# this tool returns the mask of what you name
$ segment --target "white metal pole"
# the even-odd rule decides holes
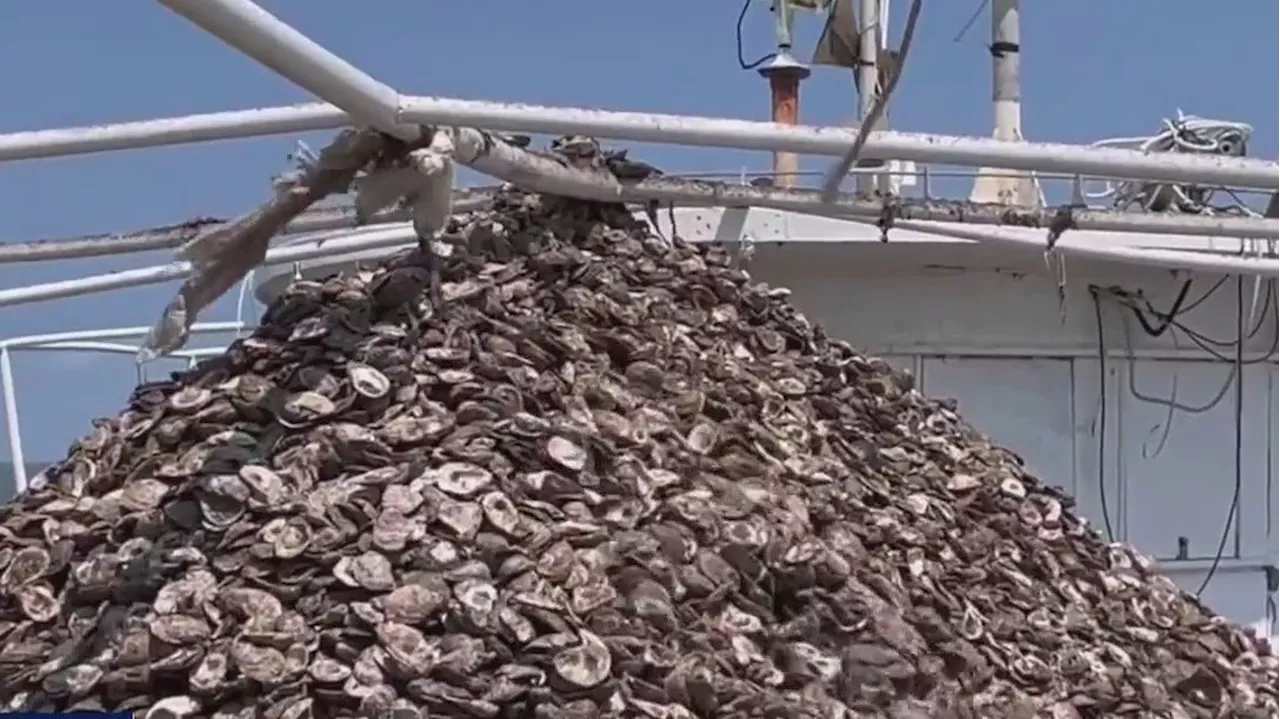
[[[356,69],[247,0],[159,0],[300,85],[385,130],[401,136],[416,136],[416,129],[403,123],[444,124],[500,130],[593,135],[604,138],[772,151],[843,155],[857,134],[847,129],[789,127],[768,123],[635,113],[613,113],[601,111],[404,96]],[[881,132],[869,139],[863,152],[866,157],[1057,172],[1080,175],[1280,189],[1280,176],[1274,163],[1252,163],[1234,157],[1173,154],[1156,159],[1134,151],[1052,145],[1031,146],[980,139]]]
[[[14,380],[10,348],[0,346],[0,388],[3,398],[9,453],[14,470],[14,478],[16,493],[25,492],[27,485],[26,468],[16,401]]]
[[[26,262],[34,262],[116,255],[182,247],[202,234],[215,231],[234,220],[211,220],[200,223],[189,223],[130,232],[41,239],[27,242],[0,241],[0,264]],[[289,222],[275,237],[281,237],[305,233],[406,221],[411,218],[411,210],[398,208],[381,211],[360,222],[353,206],[311,208]],[[454,213],[465,213],[489,207],[497,195],[498,187],[484,186],[454,190],[452,208]]]
[[[0,289],[0,307],[11,305],[79,296],[132,287],[163,283],[187,278],[192,270],[191,262],[179,261],[166,264],[21,287]],[[285,247],[269,249],[261,266],[299,262],[355,250],[398,246],[413,238],[411,225],[394,225],[342,230],[323,234],[317,238]]]
[[[79,330],[51,333],[18,336],[0,340],[0,349],[30,349],[45,345],[60,345],[85,341],[139,339],[146,336],[151,327],[120,327],[92,330]],[[194,324],[191,330],[192,334],[211,333],[233,333],[244,329],[244,324],[237,322],[209,322]],[[190,352],[199,350],[184,350],[181,352]],[[130,352],[136,352],[136,346]]]
[[[202,233],[214,232],[228,221],[211,221],[205,224],[168,226],[132,232],[43,239],[30,242],[0,242],[0,264],[115,255],[141,251],[176,248],[186,244]],[[1082,211],[1076,213],[1078,227],[1085,229],[1161,235],[1246,238],[1280,234],[1280,224],[1259,224],[1248,218],[1231,218],[1185,215],[1120,214],[1110,210]],[[291,221],[276,237],[281,237],[361,226],[353,207],[341,206],[309,210]],[[457,214],[487,207],[496,195],[494,187],[455,190],[452,208]],[[973,214],[961,212],[958,205],[951,224],[975,223],[996,224],[1000,218],[988,208],[980,208]],[[376,214],[362,224],[370,226],[407,221],[411,215],[407,210],[392,209]],[[682,203],[705,198],[708,182],[687,181]],[[760,194],[742,200],[752,202],[786,202],[786,196]],[[649,183],[641,182],[628,188],[637,197],[643,198]],[[660,182],[665,191],[681,179],[669,177]],[[795,211],[814,211],[811,206]],[[745,178],[737,184],[746,185]]]
[[[857,69],[859,89],[859,120],[864,123],[871,114],[878,92],[878,59],[880,47],[880,7],[879,0],[860,0],[858,18],[859,56]],[[876,175],[869,173],[856,173],[855,181],[858,194],[869,195],[878,187],[879,179]],[[869,154],[866,148],[872,144],[868,141],[861,154],[865,157]]]
[[[496,103],[446,98],[405,96],[401,101],[400,120],[430,124],[454,124],[504,131],[555,134],[578,134],[629,141],[732,148],[762,151],[776,150],[819,155],[843,155],[855,139],[857,130],[843,127],[786,126],[741,120]],[[1120,177],[1264,189],[1280,189],[1280,166],[1273,162],[1224,156],[1183,153],[1147,154],[1132,150],[1048,143],[1004,143],[993,139],[885,131],[870,135],[861,156],[975,167],[987,166],[1096,177]]]
[[[416,139],[420,134],[417,126],[397,124],[395,117],[399,92],[374,79],[272,15],[250,0],[157,0],[163,5],[320,98],[324,99],[387,132],[405,140]]]
[[[995,128],[995,139],[1005,141],[1021,141],[1020,68],[1020,38],[1018,4],[1017,0],[992,0],[992,44],[990,50],[993,57],[993,97]]]
[[[995,141],[1010,142],[1022,142],[1020,90],[1020,57],[1021,51],[1018,0],[991,0],[991,43],[989,48],[992,58],[992,94]],[[998,203],[1007,205],[1040,206],[1044,203],[1042,195],[1032,175],[985,167],[979,171],[969,198],[975,202]]]
[[[348,114],[328,103],[310,103],[287,106],[211,113],[120,123],[19,132],[0,135],[0,162],[5,162],[207,142],[334,129],[351,124]]]
[[[624,186],[617,201],[633,201],[639,198],[682,201],[700,205],[769,207],[839,217],[879,218],[883,203],[844,196],[835,204],[825,201],[817,190],[788,190],[708,183],[679,183],[661,178],[634,192]],[[1080,210],[1074,213],[1076,228],[1116,232],[1153,231],[1181,235],[1268,237],[1280,234],[1280,224],[1276,220],[1131,213]],[[106,291],[179,280],[189,276],[192,267],[187,261],[21,287],[0,289],[0,307],[92,294]],[[412,225],[400,224],[323,233],[289,245],[268,250],[262,265],[288,264],[363,250],[395,247],[415,240]],[[1230,273],[1275,276],[1280,268],[1275,260],[1194,251],[1118,248],[1113,254],[1118,261],[1143,264],[1146,251],[1162,257],[1162,264]],[[1045,227],[1052,212],[976,205],[963,215],[967,222],[1018,227]],[[959,213],[953,204],[924,202],[899,206],[895,223],[912,220],[954,221]],[[1038,241],[1029,239],[1017,241],[1029,245]]]
[[[1069,257],[1075,257],[1119,264],[1163,269],[1263,277],[1274,277],[1280,274],[1280,268],[1276,262],[1240,255],[1212,254],[1196,250],[1126,246],[1092,246],[1079,244],[1071,234],[1066,234],[1054,247],[1053,252]],[[902,229],[988,244],[1044,252],[1045,246],[1040,238],[1020,236],[1000,227],[970,227],[926,221],[907,220],[894,225]]]
[[[396,91],[354,67],[268,13],[249,0],[159,0],[166,5],[285,77],[381,130],[409,141],[421,135],[420,125],[400,123],[398,116],[400,97]],[[453,159],[481,171],[533,191],[606,201],[621,198],[616,178],[571,167],[502,142],[464,125],[453,130]]]
[[[879,0],[879,11],[877,41],[880,54],[888,53],[890,47],[889,34],[892,0]],[[876,187],[884,195],[889,195],[894,193],[891,173],[894,163],[890,161],[883,161],[883,167],[886,172],[876,173]],[[877,132],[888,131],[891,127],[891,109],[892,97],[886,97],[884,106],[872,129]],[[887,83],[889,75],[885,74],[885,69],[877,64],[877,77],[883,77]],[[900,67],[893,72],[901,72],[902,58],[897,58],[896,62]],[[882,87],[877,90],[877,94],[884,92],[886,88]]]
[[[745,120],[513,104],[430,97],[402,97],[401,120],[431,124],[457,124],[505,131],[556,134],[586,134],[605,139],[837,156],[845,154],[857,131],[846,127],[785,126]],[[862,154],[867,156],[974,167],[1005,167],[1061,174],[1280,190],[1280,164],[1256,159],[1184,153],[1145,154],[1135,150],[1049,143],[1000,143],[994,139],[886,131],[871,136]],[[316,104],[208,114],[113,125],[78,127],[0,135],[0,162],[178,144],[228,138],[243,138],[340,127],[352,122],[345,113],[329,104]]]
[[[148,328],[115,328],[103,330],[68,332],[54,334],[21,336],[0,341],[0,396],[2,400],[11,460],[14,466],[14,479],[18,493],[26,491],[29,481],[26,471],[25,458],[20,426],[20,415],[17,404],[12,359],[13,350],[26,348],[37,349],[104,351],[136,353],[136,348],[76,340],[84,340],[139,337],[146,335]],[[192,327],[192,333],[234,331],[242,327],[241,323],[207,323]],[[208,351],[194,350],[185,352],[175,352],[174,356],[194,356],[198,354],[213,354]]]

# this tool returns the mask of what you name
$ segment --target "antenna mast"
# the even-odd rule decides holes
[[[1019,0],[991,0],[991,26],[992,38],[990,47],[993,63],[993,80],[994,138],[1001,141],[1023,142],[1021,126]],[[981,168],[970,197],[975,202],[1044,207],[1044,200],[1034,176],[1026,173]]]

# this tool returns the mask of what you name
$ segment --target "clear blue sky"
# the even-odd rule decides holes
[[[277,0],[263,5],[356,65],[406,93],[762,119],[767,116],[767,93],[758,75],[738,69],[733,38],[738,0],[573,0],[446,2],[415,0]],[[1264,0],[1226,0],[1215,4],[1178,0],[1029,0],[1022,13],[1024,132],[1028,139],[1079,142],[1152,132],[1174,110],[1254,124],[1253,155],[1277,157],[1277,3]],[[296,89],[153,2],[9,1],[0,30],[0,133],[290,103],[309,99]],[[0,242],[149,227],[203,215],[234,215],[265,199],[269,176],[280,171],[295,138],[274,138],[0,165]],[[977,0],[930,0],[925,8],[907,73],[897,92],[892,121],[896,129],[986,135],[991,129],[988,27],[985,13],[960,43],[952,39],[977,6]],[[117,412],[136,378],[131,356],[20,354],[16,366],[27,459],[56,459],[96,416]],[[150,323],[176,287],[156,286],[50,303],[0,308],[0,336]],[[839,125],[853,118],[856,99],[847,71],[820,68],[804,88],[802,122]],[[169,261],[163,254],[0,268],[0,288],[75,277]],[[762,154],[652,146],[642,156],[669,170],[764,169],[769,160]],[[772,46],[771,18],[759,1],[746,26],[746,55],[756,57]],[[234,298],[219,303],[203,320],[233,319]],[[818,21],[806,19],[798,31],[802,48],[816,36]],[[898,34],[906,2],[899,0],[893,33]],[[324,135],[306,138],[319,147]]]

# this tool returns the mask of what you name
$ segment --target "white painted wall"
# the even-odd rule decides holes
[[[1184,278],[1165,272],[1093,265],[1069,266],[1061,304],[1056,281],[1040,267],[1024,263],[1015,270],[995,270],[977,253],[968,258],[978,268],[961,270],[962,254],[952,252],[945,267],[912,267],[904,254],[860,243],[759,245],[750,264],[753,277],[792,289],[796,304],[830,333],[913,371],[925,394],[958,399],[961,415],[1021,456],[1038,476],[1073,493],[1083,514],[1101,531],[1104,500],[1115,536],[1162,560],[1169,574],[1187,591],[1196,591],[1214,561],[1234,491],[1235,391],[1228,385],[1234,368],[1184,342],[1150,338],[1119,307],[1104,300],[1107,417],[1099,476],[1100,384],[1097,324],[1088,284],[1142,289],[1157,307],[1169,308]],[[1227,536],[1225,554],[1201,597],[1219,613],[1246,624],[1271,617],[1265,567],[1277,564],[1277,370],[1274,358],[1245,367],[1241,499]],[[1230,342],[1236,335],[1236,293],[1233,279],[1181,321],[1212,338]],[[1274,346],[1276,325],[1273,300],[1255,337],[1245,343],[1247,358],[1262,357]],[[1187,406],[1213,405],[1203,412],[1170,411],[1133,394],[1169,398],[1176,380],[1176,401]],[[1195,279],[1189,297],[1199,297],[1218,277]],[[1132,354],[1125,341],[1124,322],[1129,321]],[[1247,280],[1246,305],[1252,297],[1252,280]]]

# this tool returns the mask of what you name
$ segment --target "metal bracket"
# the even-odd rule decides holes
[[[1077,229],[1074,214],[1076,207],[1068,205],[1059,208],[1049,223],[1046,249],[1051,251],[1064,233],[1070,229]]]
[[[901,209],[898,202],[891,198],[886,198],[877,221],[877,226],[880,230],[880,241],[887,243],[889,240],[888,233],[893,227],[897,218],[901,217]]]

